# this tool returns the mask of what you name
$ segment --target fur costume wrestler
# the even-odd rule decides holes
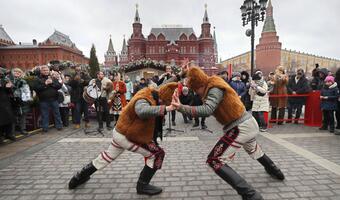
[[[161,168],[165,153],[162,148],[156,145],[153,141],[153,136],[155,124],[155,118],[158,116],[164,116],[168,112],[174,110],[174,106],[170,105],[173,94],[178,85],[177,83],[169,83],[159,87],[159,89],[147,87],[141,90],[136,94],[122,111],[115,128],[113,131],[113,137],[108,149],[100,153],[98,157],[84,167],[77,174],[73,176],[69,183],[69,189],[73,189],[89,180],[91,175],[96,171],[104,168],[113,161],[126,150],[141,154],[145,160],[145,165],[140,174],[136,189],[138,194],[142,194],[155,195],[161,193],[163,189],[149,184],[151,179],[157,170]]]
[[[203,105],[199,106],[194,106],[182,105],[179,100],[177,92],[173,95],[172,105],[174,105],[178,111],[196,117],[206,117],[213,115],[220,124],[224,125],[223,130],[224,134],[219,140],[209,154],[206,162],[215,172],[220,177],[229,184],[241,195],[243,200],[263,200],[262,196],[236,172],[221,160],[232,160],[237,150],[243,147],[246,152],[254,159],[258,160],[264,167],[267,172],[272,176],[280,180],[284,180],[284,176],[281,171],[266,154],[264,154],[255,138],[259,131],[258,125],[255,119],[246,110],[237,94],[222,78],[215,76],[208,77],[199,67],[192,67],[187,71],[188,86],[194,90],[203,100]],[[223,154],[225,155],[222,159]]]

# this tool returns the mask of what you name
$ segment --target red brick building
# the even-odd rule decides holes
[[[148,59],[155,60],[166,63],[179,64],[185,57],[194,62],[205,70],[209,71],[214,68],[217,54],[217,49],[215,51],[216,43],[211,33],[211,23],[210,25],[206,7],[203,20],[201,27],[201,33],[199,37],[197,37],[192,27],[172,26],[163,26],[159,28],[152,28],[148,36],[144,37],[142,30],[142,24],[140,20],[138,8],[136,10],[133,26],[133,32],[126,45],[124,37],[123,47],[121,52],[119,64],[122,65],[141,59]]]
[[[274,71],[276,67],[280,65],[281,63],[281,51],[282,45],[280,41],[279,43],[279,36],[277,36],[277,34],[273,17],[273,7],[271,1],[269,1],[266,11],[266,17],[265,21],[261,35],[261,38],[259,39],[259,43],[256,47],[256,68],[262,70],[264,74],[269,74],[269,72]]]
[[[39,43],[35,40],[28,44],[19,42],[19,44],[15,44],[5,31],[1,25],[0,30],[0,65],[8,68],[19,67],[25,69],[30,69],[36,66],[46,64],[53,60],[59,60],[70,61],[77,64],[88,64],[89,61],[70,39],[70,37],[58,31],[56,31],[48,38],[44,42]]]

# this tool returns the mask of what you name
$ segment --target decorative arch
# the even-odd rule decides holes
[[[156,40],[156,36],[152,33],[148,36],[148,40]]]
[[[165,36],[161,33],[160,33],[157,38],[157,40],[165,40]]]
[[[197,40],[197,36],[196,38],[195,34],[192,33],[189,37],[189,40]]]
[[[185,33],[183,33],[181,34],[179,39],[182,40],[188,40],[188,38]]]

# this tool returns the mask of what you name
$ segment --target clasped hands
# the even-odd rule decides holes
[[[166,111],[169,112],[174,110],[178,110],[182,105],[179,99],[178,91],[177,88],[172,96],[172,100],[170,105],[168,106],[166,106]]]

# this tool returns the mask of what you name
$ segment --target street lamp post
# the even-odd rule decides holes
[[[256,1],[258,0],[244,0],[243,4],[240,8],[242,15],[242,25],[245,26],[250,22],[251,24],[251,29],[246,30],[246,35],[251,37],[251,75],[253,74],[254,66],[254,50],[255,30],[255,26],[259,25],[258,24],[258,21],[264,21],[265,12],[267,3],[268,0],[259,0],[259,2]]]

